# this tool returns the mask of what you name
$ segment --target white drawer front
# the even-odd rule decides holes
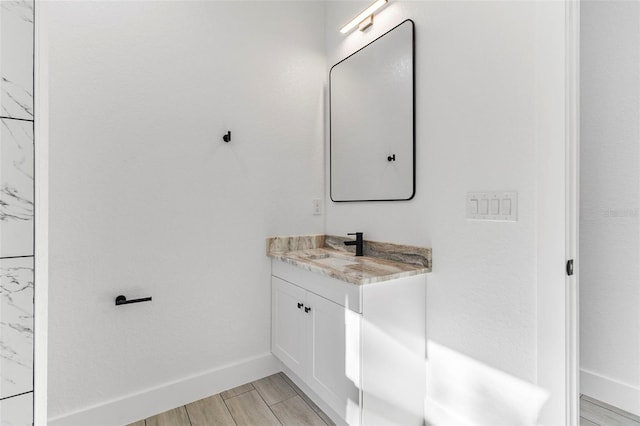
[[[281,261],[276,260],[272,260],[272,275],[302,287],[309,291],[332,301],[357,313],[362,313],[362,286],[352,284],[305,270]]]

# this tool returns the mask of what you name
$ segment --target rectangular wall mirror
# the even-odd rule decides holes
[[[414,74],[414,22],[406,20],[361,49],[334,65],[330,71],[330,194],[332,201],[385,201],[408,200],[414,197],[415,189],[415,129]]]

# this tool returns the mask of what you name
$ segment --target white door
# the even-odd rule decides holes
[[[305,378],[306,338],[307,318],[304,313],[304,303],[307,292],[300,288],[276,277],[272,277],[272,352],[288,367],[301,378]]]
[[[308,292],[309,322],[310,329],[309,333],[311,356],[310,387],[352,426],[360,423],[360,322],[361,316],[335,303],[314,294]]]

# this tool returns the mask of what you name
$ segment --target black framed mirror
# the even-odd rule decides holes
[[[333,202],[354,201],[395,201],[412,199],[415,193],[415,108],[414,21],[406,20],[333,66],[330,71],[330,195]]]

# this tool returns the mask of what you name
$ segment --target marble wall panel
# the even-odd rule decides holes
[[[33,257],[0,259],[0,398],[5,398],[33,390],[32,370],[33,366],[33,302],[34,290],[33,267]],[[4,420],[0,424],[5,425]]]
[[[33,32],[34,4],[33,0],[20,0],[16,1],[2,0],[0,4],[0,92],[1,116],[25,119],[33,119]]]
[[[33,404],[33,394],[30,393],[25,394],[6,399],[0,401],[0,425],[5,426],[31,426],[33,422],[32,408]]]
[[[0,119],[0,257],[23,256],[33,255],[34,186],[33,181],[34,146],[33,141],[33,122],[9,119]]]

